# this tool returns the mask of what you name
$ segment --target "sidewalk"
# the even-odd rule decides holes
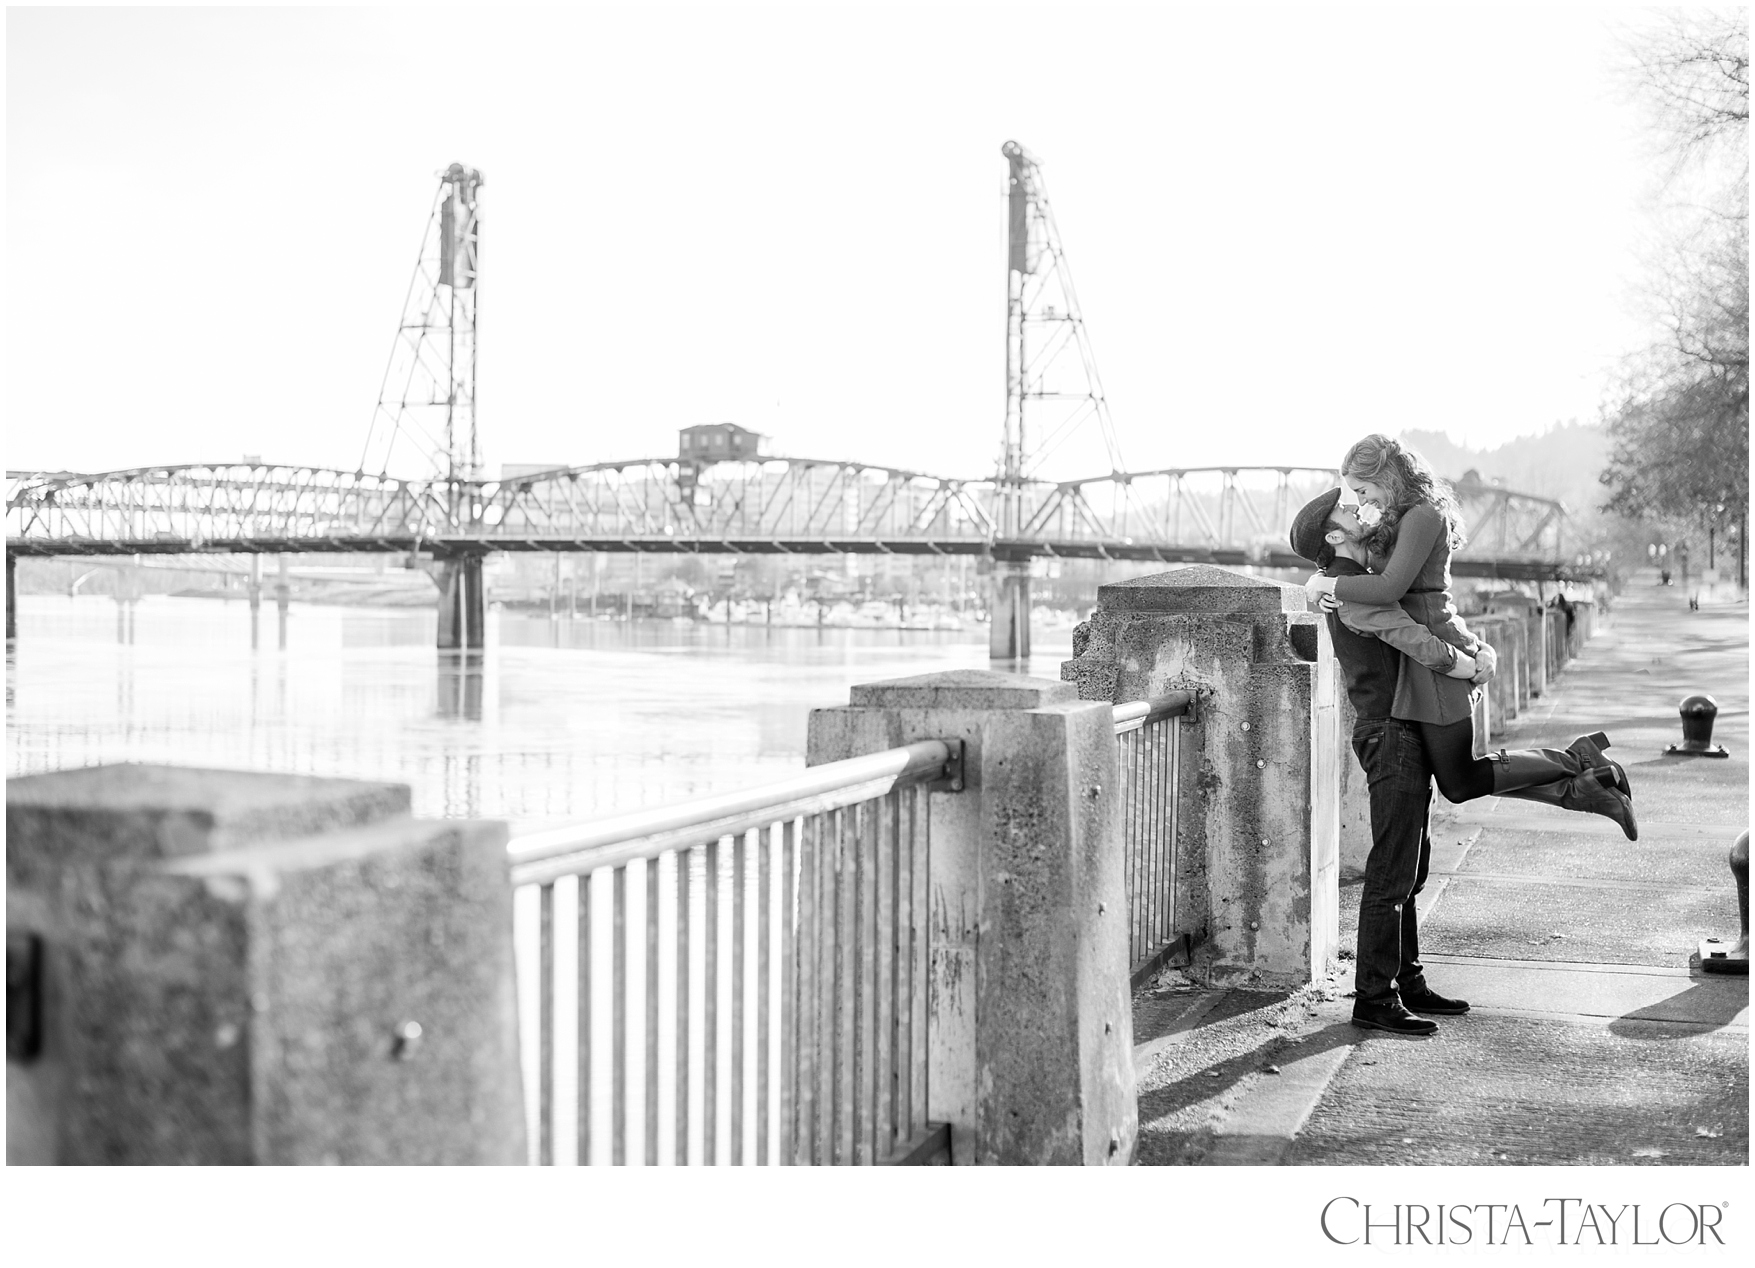
[[[1636,577],[1580,655],[1493,747],[1563,747],[1577,734],[1606,730],[1633,786],[1641,839],[1631,844],[1610,820],[1494,797],[1456,807],[1437,799],[1432,873],[1420,901],[1424,961],[1434,989],[1470,1000],[1471,1014],[1441,1021],[1436,1038],[1410,1042],[1348,1024],[1358,886],[1342,890],[1342,944],[1348,953],[1334,979],[1293,995],[1171,987],[1141,992],[1134,1003],[1142,1165],[1395,1165],[1748,1164],[1748,979],[1689,975],[1689,957],[1704,936],[1736,937],[1739,909],[1725,854],[1749,821],[1748,607],[1720,590],[1693,612],[1681,587],[1659,587],[1655,575]],[[1720,705],[1713,738],[1731,751],[1730,759],[1687,759],[1663,755],[1680,737],[1678,701],[1702,690]]]

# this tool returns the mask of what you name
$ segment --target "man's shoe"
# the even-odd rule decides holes
[[[1376,1029],[1407,1037],[1427,1037],[1439,1030],[1437,1023],[1415,1015],[1398,1001],[1379,1004],[1355,1004],[1351,1020],[1353,1025],[1368,1029]]]
[[[1427,989],[1410,992],[1402,991],[1401,997],[1404,1007],[1414,1013],[1441,1016],[1458,1016],[1468,1013],[1470,1006],[1466,1001],[1448,998]]]

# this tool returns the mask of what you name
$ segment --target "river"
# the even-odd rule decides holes
[[[988,667],[984,632],[795,628],[660,621],[610,621],[489,613],[487,650],[468,671],[434,651],[436,617],[432,611],[292,604],[281,651],[273,604],[262,605],[259,648],[253,650],[246,603],[150,596],[127,606],[105,596],[26,596],[20,598],[18,644],[7,654],[8,775],[126,760],[388,780],[410,784],[416,815],[508,819],[516,831],[766,782],[802,769],[808,713],[814,707],[844,704],[854,683],[947,669]],[[1029,672],[1053,679],[1071,652],[1071,630],[1052,630],[1039,637]]]
[[[125,606],[108,597],[21,596],[18,643],[7,652],[8,776],[126,760],[386,780],[410,784],[417,816],[504,819],[515,832],[769,782],[802,770],[809,710],[846,703],[852,684],[947,669],[988,667],[985,633],[577,620],[490,612],[487,648],[472,669],[436,652],[433,611],[292,604],[282,650],[275,607],[262,606],[255,648],[245,602],[151,596]],[[556,965],[556,1159],[574,1161],[576,999],[575,947],[560,945]],[[516,894],[514,917],[527,1121],[533,1154],[537,1137],[536,894],[530,887]],[[630,1162],[671,1160],[674,1121],[674,957],[661,971],[661,1149],[650,1161],[632,1147]],[[1071,652],[1071,629],[1040,631],[1029,672],[1053,679]],[[629,1140],[643,1136],[643,1063],[630,1053]],[[610,1121],[608,1060],[599,1060],[590,1095],[597,1123]],[[703,971],[699,937],[692,953],[694,1049],[700,1049]],[[595,977],[608,972],[611,922],[606,907],[596,921]],[[567,880],[556,886],[557,929],[573,928],[577,889]],[[633,955],[627,986],[632,1016],[640,1016],[647,983],[639,955]],[[596,1051],[609,1033],[609,982],[594,987]],[[700,1153],[701,1051],[693,1063],[691,1152]],[[729,1162],[729,1097],[720,1097],[718,1159]],[[644,871],[629,868],[630,910],[644,909]],[[700,907],[702,878],[699,850],[690,877],[691,902]],[[594,1136],[593,1161],[610,1161],[608,1133]],[[754,1081],[745,1091],[748,1121],[756,1122]],[[720,1062],[729,1060],[729,1026],[721,1026]],[[766,1131],[778,1132],[776,1083]],[[674,919],[668,918],[665,953],[673,956]],[[757,1040],[752,1011],[745,1030],[751,1052]],[[674,894],[674,865],[661,882]]]

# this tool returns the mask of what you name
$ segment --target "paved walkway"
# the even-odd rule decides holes
[[[1577,734],[1606,730],[1634,788],[1641,838],[1630,844],[1610,820],[1495,797],[1454,807],[1439,800],[1432,877],[1420,901],[1427,976],[1436,989],[1472,1002],[1468,1017],[1440,1020],[1438,1037],[1413,1042],[1350,1026],[1351,959],[1331,980],[1294,994],[1201,991],[1184,985],[1140,993],[1135,1006],[1136,1063],[1140,1079],[1140,1163],[1178,1165],[1351,1165],[1748,1164],[1748,979],[1690,975],[1689,960],[1703,936],[1736,936],[1739,912],[1725,854],[1749,819],[1749,607],[1731,595],[1707,595],[1694,613],[1680,587],[1659,587],[1654,574],[1635,579],[1579,656],[1494,747],[1563,747]],[[1720,705],[1713,738],[1731,751],[1730,759],[1684,759],[1663,754],[1681,736],[1676,704],[1695,690],[1708,692]],[[1351,948],[1358,896],[1356,883],[1342,891],[1343,946]]]

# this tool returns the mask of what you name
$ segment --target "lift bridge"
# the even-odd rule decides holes
[[[979,556],[993,561],[993,656],[1004,660],[1028,655],[1030,562],[1041,557],[1305,568],[1287,547],[1291,516],[1336,479],[1333,470],[1279,466],[1181,467],[1129,473],[1123,460],[1038,168],[1026,150],[1009,141],[1007,408],[1000,458],[991,477],[963,479],[842,459],[682,453],[488,478],[481,465],[474,406],[479,174],[458,164],[444,172],[360,469],[352,471],[258,463],[164,466],[101,473],[9,472],[7,496],[8,617],[16,557],[396,552],[431,570],[440,588],[440,648],[482,646],[482,559],[495,551]],[[1565,507],[1556,502],[1469,480],[1455,486],[1468,521],[1468,543],[1452,562],[1454,573],[1520,580],[1568,579]],[[1087,478],[1048,479],[1047,457],[1094,448],[1092,432],[1100,434],[1110,470]],[[419,453],[429,473],[411,478],[388,474],[398,454]]]

